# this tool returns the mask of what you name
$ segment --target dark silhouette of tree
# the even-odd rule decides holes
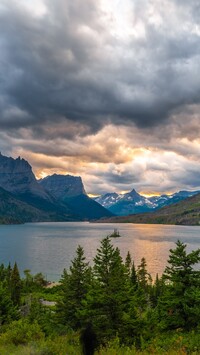
[[[85,328],[81,331],[80,340],[82,347],[82,349],[83,355],[93,355],[98,344],[96,334],[93,328],[91,323],[90,322],[86,324]]]
[[[10,280],[10,284],[11,298],[13,302],[14,305],[20,305],[21,290],[22,286],[22,285],[18,268],[16,261],[14,265],[14,266],[11,272]]]
[[[11,322],[13,320],[18,318],[19,316],[19,314],[11,299],[10,294],[10,293],[5,282],[1,282],[0,285],[0,325]]]

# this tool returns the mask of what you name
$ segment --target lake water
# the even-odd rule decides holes
[[[0,226],[0,263],[7,265],[9,261],[13,264],[16,260],[21,273],[26,269],[30,269],[33,275],[41,271],[48,280],[58,281],[64,268],[68,269],[75,254],[76,249],[79,244],[84,248],[86,258],[91,264],[102,239],[113,232],[115,228],[120,232],[121,238],[112,239],[113,246],[119,246],[123,259],[129,250],[137,267],[142,257],[146,258],[148,270],[154,278],[157,273],[161,275],[167,263],[169,253],[169,249],[175,247],[175,242],[179,239],[188,245],[188,251],[195,250],[200,247],[200,227],[180,226],[149,225],[133,224],[105,224],[82,222],[70,222],[54,223],[33,223],[21,225],[12,225]]]

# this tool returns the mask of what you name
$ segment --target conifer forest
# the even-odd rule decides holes
[[[186,244],[178,240],[169,253],[168,263],[162,275],[157,275],[154,281],[149,273],[145,258],[141,259],[140,265],[135,265],[132,257],[128,251],[125,261],[121,257],[119,248],[113,246],[110,237],[105,237],[101,242],[91,265],[86,261],[83,248],[79,245],[69,270],[64,269],[59,283],[50,288],[42,273],[32,275],[30,270],[25,270],[21,277],[17,265],[0,265],[0,354],[80,355],[105,354],[115,355],[144,354],[200,354],[200,272],[198,267],[200,260],[200,249],[188,253]]]

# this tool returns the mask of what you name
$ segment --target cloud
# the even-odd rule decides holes
[[[176,190],[177,186],[190,188],[197,187],[199,158],[200,110],[200,32],[199,19],[200,7],[198,1],[156,0],[147,1],[140,0],[120,2],[116,0],[105,1],[81,0],[68,1],[60,0],[38,0],[33,3],[25,0],[2,0],[0,6],[0,146],[3,153],[16,156],[19,154],[30,160],[35,172],[39,175],[52,172],[73,173],[83,176],[88,192],[104,192],[111,190],[127,190],[134,187],[151,190]]]
[[[72,3],[60,0],[45,2],[46,10],[43,16],[36,16],[24,6],[25,2],[21,1],[20,5],[16,2],[8,0],[4,4],[6,10],[1,12],[0,30],[2,39],[1,47],[3,67],[11,74],[2,77],[4,94],[8,100],[4,110],[18,106],[20,110],[27,112],[26,120],[21,120],[16,117],[19,127],[39,123],[51,118],[52,123],[56,117],[61,117],[88,125],[93,132],[99,129],[109,122],[116,124],[129,124],[134,123],[140,127],[156,125],[168,118],[174,110],[180,110],[183,105],[199,101],[200,80],[198,75],[199,69],[199,44],[198,23],[187,9],[172,2],[151,1],[149,5],[144,2],[137,3],[132,9],[132,17],[127,25],[128,30],[132,25],[136,32],[125,34],[120,39],[120,30],[123,35],[125,24],[119,22],[120,14],[114,10],[115,1],[109,9],[100,1],[96,3],[90,0],[83,3],[79,0]],[[108,22],[113,14],[114,31]],[[141,36],[140,26],[143,26],[145,34]],[[187,26],[182,23],[183,18],[186,22]]]

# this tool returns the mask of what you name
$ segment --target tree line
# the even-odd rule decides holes
[[[52,309],[43,306],[36,295],[39,291],[44,292],[45,281],[41,273],[32,277],[29,270],[24,271],[25,277],[21,279],[16,262],[13,268],[9,266],[0,265],[0,322],[2,330],[15,320],[31,323],[36,322],[42,333],[45,337],[66,334],[74,332],[79,335],[83,353],[88,354],[93,354],[95,349],[105,348],[110,341],[117,338],[121,346],[135,347],[140,350],[146,344],[159,335],[167,334],[171,331],[182,332],[198,332],[200,321],[200,272],[197,267],[200,260],[200,249],[187,254],[187,245],[178,240],[174,249],[170,249],[168,263],[162,276],[153,282],[151,276],[148,272],[145,258],[142,258],[140,264],[136,267],[129,251],[124,261],[121,256],[119,248],[113,246],[110,237],[102,239],[91,267],[86,260],[83,247],[78,246],[75,256],[71,263],[69,270],[64,269],[59,286],[46,292],[52,293],[52,299],[56,299],[56,306]]]

